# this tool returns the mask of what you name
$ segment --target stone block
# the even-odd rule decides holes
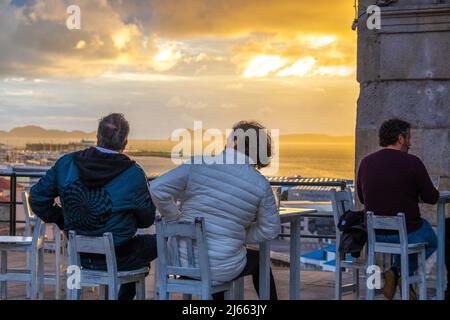
[[[385,81],[365,83],[360,86],[360,95],[358,101],[357,128],[378,128],[384,120],[394,117],[399,117],[411,123],[414,128],[433,129],[446,129],[450,128],[450,81],[402,81]]]
[[[379,80],[416,79],[450,79],[450,64],[448,60],[450,57],[450,31],[447,32],[406,33],[380,34],[380,67]],[[445,17],[448,22],[450,30],[450,8],[449,15]]]

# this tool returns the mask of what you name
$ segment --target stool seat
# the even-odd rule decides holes
[[[32,237],[14,236],[1,236],[0,239],[0,245],[4,244],[13,245],[19,245],[17,246],[25,245],[23,246],[31,245],[32,243]]]
[[[375,251],[378,252],[394,254],[401,254],[401,252],[402,248],[400,244],[396,243],[381,242],[377,242],[375,246]],[[410,254],[415,253],[419,253],[424,249],[427,244],[428,243],[415,243],[413,244],[408,244],[407,249]]]

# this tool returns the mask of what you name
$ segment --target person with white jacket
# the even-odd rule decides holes
[[[163,217],[168,220],[193,221],[197,216],[205,219],[212,283],[228,282],[244,275],[252,275],[255,288],[259,292],[259,252],[246,248],[246,244],[256,244],[276,238],[280,232],[280,221],[277,205],[269,181],[257,170],[269,165],[271,153],[271,138],[266,129],[258,123],[242,121],[234,126],[227,146],[221,154],[213,157],[202,157],[190,159],[192,164],[184,164],[153,180],[149,186],[151,195],[155,205]],[[271,296],[272,301],[278,299],[274,279],[270,271]],[[263,143],[268,161],[264,161],[259,152]],[[251,141],[249,133],[252,129],[258,133],[256,141]],[[223,299],[223,293],[214,295],[214,299]],[[240,140],[239,134],[243,134],[244,140]],[[240,141],[246,141],[243,147]],[[257,153],[252,152],[256,148]],[[178,206],[176,200],[180,201]]]

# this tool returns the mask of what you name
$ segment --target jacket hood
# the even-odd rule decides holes
[[[118,176],[136,163],[127,156],[123,154],[111,154],[102,152],[93,147],[89,148],[75,153],[74,158],[74,162],[78,169],[81,182],[87,187],[91,188],[102,187]]]

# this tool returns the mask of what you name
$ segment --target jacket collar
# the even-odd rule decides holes
[[[111,154],[118,154],[120,153],[114,150],[109,149],[98,146],[94,147],[99,151],[104,153]]]

